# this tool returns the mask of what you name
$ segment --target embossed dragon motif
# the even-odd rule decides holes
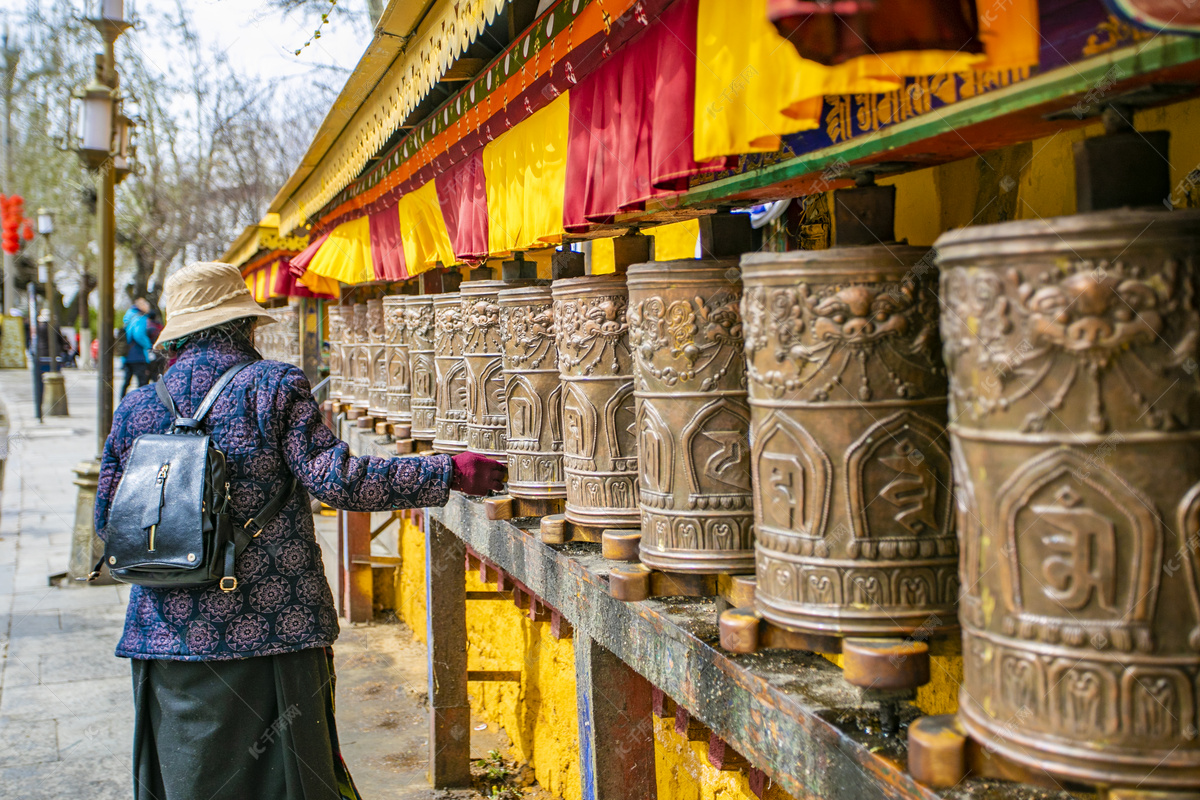
[[[404,324],[410,339],[410,344],[424,344],[430,342],[433,333],[434,323],[433,316],[430,312],[430,306],[407,306],[404,310]]]
[[[516,348],[506,347],[505,367],[509,369],[527,368],[540,369],[549,357],[553,362],[555,334],[553,305],[548,303],[542,303],[501,308],[501,328],[509,341],[516,344]]]
[[[473,353],[498,352],[502,349],[499,334],[499,306],[494,296],[466,296],[463,302],[463,326],[466,339],[464,344],[465,352]]]
[[[937,298],[925,283],[907,280],[899,282],[859,283],[811,286],[803,283],[792,287],[752,287],[743,296],[742,313],[746,328],[745,345],[750,380],[776,396],[812,390],[805,399],[810,402],[827,402],[838,388],[861,402],[888,397],[911,399],[930,394],[945,372],[938,357]],[[756,355],[774,344],[771,356],[776,363],[790,362],[791,369],[765,369]]]
[[[403,308],[389,305],[384,307],[384,320],[385,342],[391,345],[398,345],[407,343],[406,330],[406,323]]]
[[[638,303],[629,310],[630,344],[643,370],[669,386],[693,380],[724,356],[724,362],[702,381],[701,390],[709,390],[726,374],[743,349],[742,324],[738,308],[738,295],[720,290],[707,299],[677,300],[667,304],[659,297],[652,297]],[[680,365],[659,366],[654,362],[660,353],[666,353]]]
[[[622,295],[606,295],[601,296],[554,301],[556,336],[561,364],[572,370],[578,369],[584,374],[591,374],[602,361],[614,374],[620,371],[620,356],[629,354],[627,314],[628,298]]]
[[[1015,269],[1002,275],[954,270],[946,276],[948,307],[943,315],[947,362],[952,365],[962,358],[976,359],[988,374],[975,386],[953,381],[951,387],[956,401],[977,418],[1007,409],[1031,396],[1038,399],[1022,421],[1022,431],[1037,432],[1080,391],[1086,393],[1087,424],[1097,433],[1111,428],[1104,397],[1118,395],[1131,399],[1141,424],[1148,428],[1168,430],[1180,427],[1182,421],[1158,406],[1174,380],[1170,374],[1194,364],[1200,320],[1195,307],[1193,282],[1174,260],[1148,274],[1137,266],[1118,261],[1082,259],[1061,270],[1023,278]]]
[[[462,312],[460,307],[454,306],[444,306],[435,310],[435,349],[439,354],[446,355],[460,353],[462,346]]]
[[[367,337],[366,341],[373,343],[382,343],[384,340],[384,320],[382,304],[377,304],[373,303],[368,306],[367,317]]]

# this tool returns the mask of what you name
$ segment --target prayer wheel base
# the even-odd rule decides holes
[[[641,530],[610,529],[602,532],[602,556],[607,559],[628,562],[637,562],[639,558],[639,549],[641,538]]]
[[[360,429],[371,429],[375,428],[376,418],[368,415],[367,416],[361,415],[356,418],[350,417],[356,421],[356,426]]]
[[[484,504],[488,520],[504,520],[535,517],[545,518],[549,515],[561,514],[565,503],[565,499],[551,498],[524,498],[507,495],[486,498]]]
[[[539,532],[541,540],[547,544],[562,544],[569,541],[598,543],[602,543],[604,531],[611,530],[611,526],[597,526],[577,524],[567,519],[563,513],[556,513],[542,517]]]
[[[930,643],[916,638],[873,637],[844,637],[785,629],[762,618],[751,607],[735,607],[721,613],[719,617],[720,642],[723,649],[733,653],[746,654],[766,649],[804,650],[829,654],[842,653],[844,676],[846,682],[864,689],[894,691],[916,689],[930,681]]]
[[[731,576],[720,574],[689,572],[672,572],[656,570],[639,563],[614,568],[610,573],[610,595],[616,599],[631,602],[636,602],[656,597],[718,597],[725,606],[745,600],[745,588],[742,583],[730,580]],[[618,531],[605,531],[604,544],[606,548],[622,547],[626,544],[617,537]]]
[[[1193,789],[1167,790],[1114,786],[1093,786],[1075,783],[1065,776],[1035,766],[1018,763],[999,752],[992,744],[978,739],[965,729],[957,715],[933,715],[912,720],[908,730],[908,770],[915,780],[934,789],[953,787],[969,777],[1015,781],[1049,789],[1088,792],[1095,790],[1098,800],[1200,800],[1200,791]]]

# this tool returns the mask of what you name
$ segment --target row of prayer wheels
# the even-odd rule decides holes
[[[1128,209],[952,230],[929,251],[892,242],[720,259],[633,264],[624,274],[534,282],[468,281],[458,293],[383,299],[330,313],[336,395],[411,426],[442,452],[468,449],[507,460],[514,497],[565,498],[566,521],[582,528],[640,528],[640,561],[662,573],[755,574],[754,615],[785,632],[820,638],[944,636],[962,630],[965,675],[957,729],[1012,762],[1090,784],[1182,789],[1200,781],[1200,406],[1199,212]]]

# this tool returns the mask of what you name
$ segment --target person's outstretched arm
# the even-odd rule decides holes
[[[273,412],[279,415],[283,425],[280,445],[289,469],[312,495],[332,507],[353,511],[381,511],[394,509],[439,506],[446,504],[454,475],[453,463],[449,455],[386,458],[350,455],[348,445],[336,437],[325,425],[304,373],[299,368],[291,367],[284,376],[276,393]]]

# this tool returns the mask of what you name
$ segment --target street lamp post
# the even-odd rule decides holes
[[[63,376],[59,362],[59,333],[56,289],[54,279],[54,260],[51,239],[54,229],[54,213],[47,209],[39,209],[37,213],[37,228],[44,241],[44,254],[39,264],[39,279],[45,287],[46,306],[49,316],[47,324],[47,349],[49,360],[49,370],[43,378],[43,401],[48,407],[46,414],[50,416],[68,416],[68,407]]]
[[[98,17],[87,20],[99,31],[104,43],[104,53],[98,60],[97,75],[84,91],[79,156],[88,169],[98,173],[99,259],[100,273],[99,278],[98,351],[97,456],[95,460],[83,462],[75,468],[79,490],[68,576],[79,580],[86,579],[104,546],[93,530],[92,515],[99,474],[99,459],[111,427],[114,407],[113,370],[115,271],[115,185],[128,171],[129,122],[119,112],[117,93],[119,82],[115,61],[115,41],[131,24],[124,20],[124,0],[101,0]],[[117,131],[118,122],[126,127]]]

